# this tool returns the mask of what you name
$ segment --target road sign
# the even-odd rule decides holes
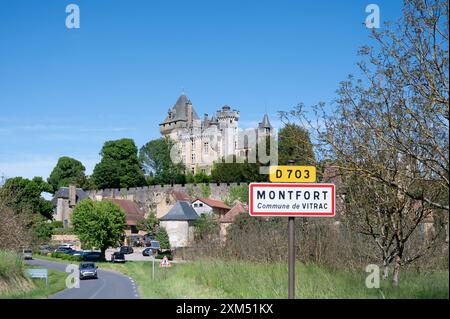
[[[249,214],[252,216],[277,216],[300,217],[335,217],[335,188],[334,184],[325,184],[315,183],[311,184],[293,183],[251,183],[249,187]]]
[[[164,256],[161,262],[160,263],[159,267],[162,268],[167,268],[171,267],[171,265],[167,257],[168,256]]]
[[[303,182],[316,182],[316,167],[312,166],[270,166],[269,175],[269,180],[272,182],[294,182],[298,183]]]

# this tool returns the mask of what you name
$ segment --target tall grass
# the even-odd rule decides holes
[[[25,267],[21,256],[14,252],[10,251],[0,250],[0,296],[9,294],[14,293],[24,293],[32,290],[34,286],[30,279],[27,278],[24,273]]]
[[[129,262],[123,265],[118,265],[107,263],[99,265],[102,268],[107,268],[117,270],[134,278],[138,284],[141,297],[148,298],[287,298],[287,275],[288,271],[286,263],[274,263],[260,264],[242,261],[226,261],[218,259],[205,259],[189,263],[179,264],[173,263],[172,268],[165,270],[159,268],[157,262],[155,281],[151,278],[152,271],[151,262]],[[449,298],[448,287],[449,281],[448,272],[442,271],[429,273],[405,272],[398,287],[392,287],[390,281],[382,281],[380,289],[368,289],[365,285],[366,274],[363,268],[359,271],[328,268],[312,264],[308,265],[297,263],[296,268],[296,298],[333,298],[337,299],[346,298]]]

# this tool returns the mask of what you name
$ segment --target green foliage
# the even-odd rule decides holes
[[[200,187],[201,192],[201,196],[204,198],[209,198],[211,195],[211,188],[209,184],[201,184]]]
[[[171,249],[169,238],[167,231],[162,227],[160,227],[156,235],[156,241],[157,239],[160,243],[161,250],[162,249]]]
[[[146,219],[139,221],[137,226],[139,230],[143,230],[152,235],[155,235],[157,231],[159,225],[159,221],[154,212],[151,212]]]
[[[278,137],[279,165],[288,165],[290,160],[293,160],[296,165],[315,165],[316,162],[312,144],[310,139],[309,132],[298,125],[291,123],[287,123],[279,132]]]
[[[219,235],[219,224],[216,217],[211,214],[201,214],[199,218],[195,222],[194,227],[195,227],[194,231],[194,235],[197,240],[206,240],[211,239]]]
[[[46,221],[39,221],[41,222],[36,222],[32,227],[32,234],[35,241],[40,243],[48,241],[51,237],[53,233],[53,225],[50,223]]]
[[[265,156],[274,155],[272,154],[275,150],[275,141],[269,136],[264,140],[260,141],[255,150],[252,150],[246,158],[240,158],[234,155],[214,162],[211,172],[211,180],[217,183],[250,182],[260,182],[268,180],[268,175],[264,174],[260,174],[260,167],[269,165]]]
[[[70,185],[70,184],[74,184],[78,187],[85,188],[87,185],[87,179],[85,173],[85,168],[81,162],[75,159],[68,157],[60,157],[55,167],[47,180],[52,187],[55,193],[60,187],[66,187]]]
[[[231,206],[237,203],[238,202],[248,204],[249,194],[249,188],[247,184],[242,184],[244,185],[234,186],[230,187],[228,196],[224,199],[224,201],[227,205]]]
[[[51,252],[51,257],[55,258],[59,258],[63,260],[78,262],[82,261],[82,256],[78,256],[70,255],[65,253],[59,252],[53,252],[52,254]]]
[[[0,191],[0,200],[1,200],[16,213],[30,213],[30,223],[40,219],[40,215],[51,220],[53,213],[53,207],[51,202],[41,197],[41,192],[52,192],[53,188],[40,177],[35,177],[31,180],[20,177],[18,177],[7,179]]]
[[[124,211],[117,205],[108,200],[102,201],[93,201],[90,199],[83,199],[74,209],[72,215],[72,224],[75,232],[78,236],[81,242],[87,247],[98,247],[104,255],[104,252],[107,248],[115,246],[119,243],[124,233],[126,226],[126,217]]]
[[[109,141],[105,143],[100,153],[102,157],[101,161],[95,166],[92,178],[93,182],[97,188],[101,189],[108,188],[115,188],[138,187],[146,185],[145,177],[138,160],[137,153],[137,147],[132,139],[122,139],[114,141]]]
[[[209,183],[211,179],[205,172],[201,171],[197,173],[193,176],[194,182],[195,183],[199,184],[202,183]]]
[[[176,147],[174,142],[168,137],[163,137],[158,139],[150,141],[141,148],[139,154],[139,160],[146,173],[152,176],[152,183],[157,184],[181,184],[185,183],[184,166],[182,163],[174,163],[171,159],[171,148]]]
[[[57,221],[55,220],[51,222],[51,225],[53,229],[63,228],[64,226],[63,222],[61,221]]]

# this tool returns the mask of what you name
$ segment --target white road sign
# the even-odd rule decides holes
[[[251,183],[249,187],[249,214],[252,216],[280,216],[303,217],[331,217],[335,216],[335,184],[305,183]]]

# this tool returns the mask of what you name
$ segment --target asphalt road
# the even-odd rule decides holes
[[[131,278],[116,272],[98,269],[98,279],[90,279],[80,280],[80,288],[69,288],[59,292],[49,297],[49,299],[135,299],[139,298],[137,290],[137,285]],[[40,260],[30,260],[26,263],[44,268],[49,268],[65,272],[67,264],[58,263]]]

